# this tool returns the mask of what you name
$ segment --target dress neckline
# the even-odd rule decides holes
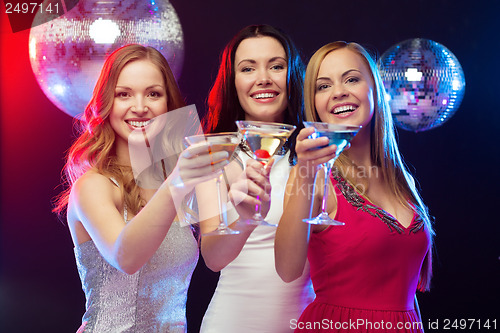
[[[367,198],[362,195],[350,184],[342,177],[338,169],[334,167],[330,176],[334,180],[336,181],[339,189],[347,202],[358,209],[363,211],[379,219],[387,225],[391,232],[395,231],[400,234],[407,231],[415,233],[421,229],[424,223],[420,215],[414,210],[412,219],[409,225],[406,227],[393,216],[377,205],[372,202]],[[408,203],[413,206],[412,202]]]

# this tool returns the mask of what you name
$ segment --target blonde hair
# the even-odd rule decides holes
[[[120,165],[117,160],[115,149],[115,133],[109,122],[109,116],[113,106],[116,85],[121,72],[126,65],[134,61],[146,59],[155,65],[160,71],[163,77],[167,96],[167,110],[172,110],[185,106],[184,101],[168,63],[161,53],[153,48],[135,44],[130,44],[116,50],[106,59],[95,87],[91,99],[84,112],[83,118],[77,121],[79,135],[68,151],[66,164],[64,168],[64,183],[68,186],[56,199],[53,211],[61,215],[66,210],[71,187],[77,179],[90,169],[94,169],[105,176],[114,178],[120,185],[123,199],[127,209],[135,215],[145,203],[140,196],[140,189],[136,183],[130,166]]]
[[[430,247],[425,257],[420,274],[418,289],[422,291],[429,290],[432,273],[432,255],[434,231],[427,207],[425,206],[417,189],[413,178],[404,163],[398,148],[393,121],[389,105],[385,97],[385,89],[379,71],[373,58],[362,46],[354,42],[348,43],[341,41],[337,41],[324,46],[314,53],[307,66],[304,84],[305,117],[307,121],[321,121],[314,104],[315,100],[316,81],[320,67],[325,57],[333,51],[345,48],[360,56],[370,70],[375,87],[374,102],[374,112],[370,130],[371,146],[370,152],[371,161],[379,168],[384,180],[388,182],[389,187],[404,206],[416,212],[423,219],[425,228],[430,232]],[[340,171],[348,170],[352,163],[343,151],[336,163]],[[352,184],[358,183],[353,177],[346,174],[346,179]]]

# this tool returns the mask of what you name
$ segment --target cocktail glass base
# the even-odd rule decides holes
[[[251,219],[244,220],[244,223],[251,225],[267,226],[271,227],[275,227],[279,226],[277,224],[273,224],[266,221],[261,214],[257,213],[253,215]]]
[[[219,228],[207,233],[204,233],[203,236],[228,235],[233,235],[240,234],[240,231],[234,230],[228,227],[224,227],[226,228]]]
[[[303,222],[316,225],[335,225],[339,226],[341,225],[345,225],[345,223],[336,220],[331,218],[327,213],[322,212],[317,216],[315,218],[303,219]]]

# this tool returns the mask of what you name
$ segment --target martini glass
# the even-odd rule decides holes
[[[226,151],[228,154],[228,160],[230,160],[233,155],[236,148],[241,140],[240,136],[238,132],[226,132],[222,133],[218,133],[197,135],[186,137],[185,141],[191,145],[208,142],[209,154],[221,151]],[[216,183],[219,213],[218,217],[219,221],[218,227],[213,231],[203,234],[204,236],[215,235],[229,235],[238,234],[241,232],[229,228],[227,224],[227,214],[225,204],[221,198],[221,183],[223,176],[223,169],[219,169],[217,172]]]
[[[314,139],[321,137],[328,137],[329,141],[328,145],[336,145],[337,147],[335,156],[330,160],[322,165],[324,173],[324,181],[323,194],[321,208],[321,213],[317,216],[313,218],[303,219],[303,221],[310,224],[327,225],[343,225],[346,223],[332,219],[326,211],[328,199],[329,175],[335,161],[341,153],[358,132],[361,128],[361,126],[344,125],[318,122],[303,122],[306,127],[313,127],[316,131],[308,137]],[[312,200],[311,207],[311,211],[314,202]]]
[[[296,128],[295,126],[287,124],[255,121],[236,121],[239,130],[251,151],[254,159],[266,165],[273,155],[282,148],[288,138]],[[265,221],[261,214],[261,207],[257,204],[255,207],[255,212],[251,219],[246,222],[250,224],[271,226],[276,227],[277,225]]]

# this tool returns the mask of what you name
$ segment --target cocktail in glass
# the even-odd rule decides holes
[[[303,221],[310,224],[327,225],[344,225],[345,223],[331,218],[327,211],[327,206],[330,180],[329,182],[330,173],[335,161],[362,127],[360,126],[346,125],[316,122],[303,122],[306,127],[313,127],[316,131],[308,137],[312,139],[323,137],[328,137],[329,141],[328,145],[336,145],[337,147],[335,157],[322,165],[324,173],[324,182],[321,208],[321,212],[317,217],[305,219]],[[314,199],[311,203],[311,208],[314,203]]]
[[[241,140],[240,134],[237,132],[225,132],[223,133],[218,133],[190,136],[185,138],[186,142],[191,145],[208,142],[209,154],[221,151],[226,151],[228,154],[228,161],[232,158],[235,150]],[[224,203],[221,197],[221,184],[223,176],[223,168],[217,171],[216,183],[219,214],[219,223],[217,229],[207,233],[204,233],[203,236],[216,235],[230,235],[241,233],[228,227],[225,201]],[[213,161],[211,165],[215,164]]]
[[[252,153],[254,159],[265,165],[283,146],[296,127],[292,125],[279,123],[255,121],[236,121],[239,130]],[[276,227],[276,224],[272,224],[266,221],[261,214],[261,207],[257,204],[255,207],[255,212],[251,219],[246,222],[250,224],[273,226]]]

